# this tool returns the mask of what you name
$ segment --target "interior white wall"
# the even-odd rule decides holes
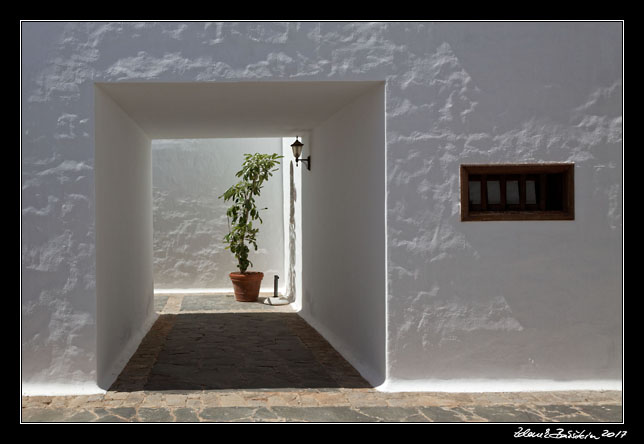
[[[295,165],[291,145],[295,141],[295,137],[299,136],[302,143],[309,144],[310,140],[310,134],[307,130],[290,137],[282,138],[282,153],[283,157],[282,166],[283,194],[284,251],[285,265],[284,275],[280,277],[280,283],[284,290],[284,295],[290,302],[294,310],[300,311],[302,307],[302,194],[302,168]]]
[[[303,157],[311,155],[312,170],[302,169],[302,251],[303,299],[301,316],[314,327],[373,385],[381,384],[385,377],[385,238],[385,142],[384,109],[385,85],[381,83],[337,112],[325,122],[312,129],[310,144],[304,146]]]
[[[229,273],[238,270],[235,257],[225,246],[223,239],[229,230],[226,212],[229,204],[219,197],[232,185],[239,181],[235,174],[240,169],[246,153],[282,154],[282,138],[225,138],[221,139],[176,139],[152,141],[152,163],[154,219],[154,280],[155,292],[172,289],[195,290],[202,292],[233,292]],[[262,222],[257,238],[258,250],[251,250],[249,258],[253,264],[252,270],[263,272],[262,291],[273,292],[273,275],[280,275],[279,285],[284,286],[284,238],[283,185],[282,176],[284,168],[280,167],[264,185],[261,194],[257,199],[258,208],[267,208],[261,211]]]
[[[95,147],[96,237],[96,283],[97,373],[98,385],[105,390],[114,381],[156,318],[153,305],[152,202],[151,145],[150,140],[138,126],[99,86],[95,88]]]

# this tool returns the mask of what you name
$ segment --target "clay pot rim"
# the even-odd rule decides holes
[[[232,272],[228,275],[232,278],[244,278],[248,279],[255,278],[260,278],[264,276],[264,272],[251,271],[253,272],[243,272],[245,273],[237,272]]]

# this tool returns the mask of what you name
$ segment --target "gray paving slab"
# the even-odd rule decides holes
[[[428,406],[426,407],[420,407],[419,411],[432,422],[465,422],[467,418],[464,418],[461,413],[448,408],[445,408],[437,406]]]
[[[613,405],[583,405],[578,408],[581,412],[593,418],[596,418],[603,422],[622,422],[622,410],[621,406]]]
[[[275,407],[271,409],[280,417],[291,422],[374,422],[373,417],[368,416],[350,407],[342,406],[331,406],[327,407]]]
[[[199,415],[203,420],[217,422],[236,422],[241,421],[248,422],[252,422],[256,412],[261,408],[253,407],[207,407],[202,410]]]
[[[370,418],[369,422],[430,422],[430,419],[426,416],[416,407],[357,407],[358,412]]]
[[[162,312],[169,298],[169,295],[162,295],[158,296],[155,296],[154,301],[154,308],[156,312]]]
[[[174,418],[170,412],[169,408],[159,407],[151,408],[143,407],[138,409],[138,419],[143,422],[173,422]]]

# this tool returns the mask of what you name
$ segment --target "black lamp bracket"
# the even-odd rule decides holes
[[[306,158],[296,158],[296,167],[298,164],[298,162],[306,162],[307,166],[307,170],[310,170],[311,168],[311,160],[310,155]]]

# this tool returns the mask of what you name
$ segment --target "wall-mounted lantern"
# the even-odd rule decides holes
[[[304,158],[300,159],[300,158],[304,144],[299,141],[298,138],[300,136],[296,136],[296,141],[292,144],[291,145],[292,150],[296,160],[296,165],[297,167],[299,161],[308,163],[307,164],[307,169],[310,170],[311,166],[310,155],[306,158]]]

